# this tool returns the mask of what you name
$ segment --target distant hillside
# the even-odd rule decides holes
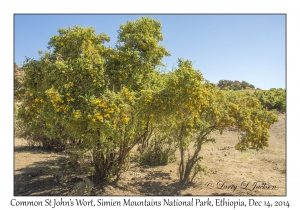
[[[15,62],[14,65],[14,88],[15,96],[17,95],[21,88],[21,85],[23,81],[24,74],[24,70],[19,67]]]

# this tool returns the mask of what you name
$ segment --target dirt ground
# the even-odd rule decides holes
[[[216,143],[211,143],[204,146],[201,152],[203,158],[201,165],[206,169],[206,173],[201,173],[193,183],[183,187],[179,186],[178,161],[165,166],[153,167],[142,167],[136,164],[131,164],[129,170],[123,173],[118,183],[110,185],[106,184],[93,186],[93,177],[84,176],[73,173],[71,168],[67,165],[67,156],[63,153],[57,153],[44,150],[40,148],[27,146],[26,140],[15,138],[14,165],[14,196],[33,196],[37,195],[52,196],[72,196],[81,195],[114,196],[157,196],[161,195],[168,196],[179,196],[183,195],[204,196],[225,195],[243,196],[254,195],[258,196],[271,195],[286,196],[286,118],[285,114],[279,114],[279,122],[272,125],[270,130],[269,147],[260,152],[249,150],[245,152],[235,151],[234,146],[237,142],[237,132],[233,131],[227,131],[220,135],[215,134],[216,139]]]

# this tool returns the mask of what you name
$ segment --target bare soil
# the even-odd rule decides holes
[[[271,195],[286,196],[286,114],[279,114],[279,121],[271,126],[270,130],[269,147],[261,151],[250,150],[243,152],[236,151],[234,147],[238,140],[236,131],[225,131],[222,135],[214,134],[217,143],[211,143],[204,146],[200,154],[205,158],[201,161],[201,165],[205,168],[206,172],[198,175],[194,182],[183,187],[179,184],[178,165],[179,160],[166,166],[151,167],[147,166],[141,166],[136,163],[132,163],[127,171],[122,174],[120,181],[116,184],[103,184],[93,185],[93,177],[76,173],[68,163],[67,154],[44,150],[38,147],[29,147],[24,139],[15,138],[14,165],[14,196],[34,196],[38,195],[51,196],[72,196],[81,195],[114,196],[179,196],[183,195],[204,196],[224,195],[243,196],[253,195],[258,196]]]

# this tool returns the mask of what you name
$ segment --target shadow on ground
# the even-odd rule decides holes
[[[179,182],[179,180],[172,180],[170,173],[163,172],[159,171],[151,171],[146,174],[142,177],[138,175],[128,179],[130,181],[121,181],[115,184],[100,184],[93,190],[91,195],[102,195],[125,196],[131,195],[138,196],[187,196],[192,195],[187,193],[182,195],[182,191],[183,191],[190,187],[194,187],[196,185],[192,183],[182,186]]]
[[[67,169],[66,167],[64,167],[67,161],[66,157],[64,156],[55,155],[55,158],[49,159],[44,160],[46,161],[38,161],[31,164],[26,167],[17,169],[14,172],[14,196],[30,196],[35,195],[52,196],[50,195],[56,196],[68,194],[70,191],[63,179]],[[19,153],[42,154],[49,154],[50,157],[52,153],[49,151],[38,148],[34,148],[29,146],[22,147],[16,147],[14,151]],[[65,172],[63,169],[66,168]]]

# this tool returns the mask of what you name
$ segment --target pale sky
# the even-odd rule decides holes
[[[162,60],[166,66],[166,70],[172,70],[172,68],[177,66],[177,59],[180,58],[191,60],[194,64],[194,68],[201,71],[204,76],[204,78],[215,84],[220,80],[243,80],[261,89],[280,88],[286,88],[286,15],[282,14],[274,15],[203,15],[199,14],[189,15],[158,15],[150,14],[128,15],[105,15],[101,14],[97,15],[24,15],[14,14],[14,41],[15,45],[14,52],[14,61],[20,66],[25,59],[25,55],[38,60],[38,50],[46,50],[47,44],[51,36],[56,35],[59,28],[66,28],[78,25],[84,27],[94,27],[97,33],[105,32],[112,40],[107,44],[114,47],[117,37],[117,31],[120,25],[137,19],[143,16],[150,17],[159,21],[162,23],[162,31],[164,39],[161,43],[172,55]]]

